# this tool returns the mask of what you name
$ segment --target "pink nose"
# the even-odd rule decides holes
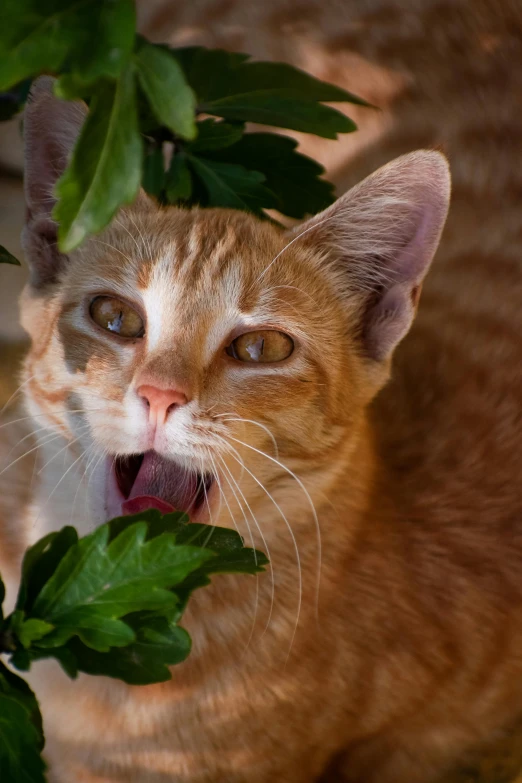
[[[186,404],[188,401],[185,394],[175,389],[162,389],[149,385],[141,385],[137,390],[138,395],[146,402],[149,409],[149,420],[155,424],[162,424],[167,420],[168,416],[176,407]]]

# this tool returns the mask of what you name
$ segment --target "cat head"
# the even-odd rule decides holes
[[[258,491],[261,483],[289,480],[285,467],[303,465],[321,468],[345,457],[358,436],[368,404],[388,378],[392,353],[412,324],[422,284],[439,241],[448,208],[450,172],[440,153],[423,151],[401,157],[376,172],[307,223],[289,231],[245,213],[231,210],[160,208],[142,192],[134,204],[121,210],[111,226],[65,257],[57,248],[57,228],[52,218],[54,184],[63,171],[87,112],[83,104],[59,101],[52,95],[52,80],[43,77],[34,85],[25,117],[27,218],[23,245],[32,276],[22,298],[22,322],[33,342],[26,364],[26,393],[29,407],[41,426],[61,432],[84,453],[103,466],[95,502],[97,519],[150,506],[184,508],[197,518],[218,510],[222,487],[236,492],[239,473]]]

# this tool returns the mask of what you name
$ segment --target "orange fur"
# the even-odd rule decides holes
[[[256,580],[226,576],[195,597],[185,620],[195,642],[191,659],[173,671],[173,683],[137,689],[86,677],[70,684],[53,665],[42,664],[34,676],[47,727],[47,750],[53,782],[165,781],[304,782],[425,783],[443,779],[484,745],[515,727],[522,713],[521,450],[520,227],[516,165],[505,166],[500,150],[507,137],[518,150],[518,134],[477,134],[470,144],[467,116],[481,101],[461,92],[455,72],[467,75],[457,53],[465,45],[470,71],[480,70],[479,54],[512,85],[502,91],[492,78],[497,123],[514,121],[516,67],[502,53],[502,42],[518,13],[504,10],[494,22],[484,1],[468,9],[467,24],[447,5],[429,4],[409,30],[388,5],[362,13],[356,33],[326,22],[324,7],[309,5],[282,20],[280,8],[266,8],[267,28],[299,24],[294,40],[313,27],[319,31],[325,67],[349,49],[396,77],[395,111],[402,123],[344,173],[339,165],[338,181],[350,184],[373,164],[421,144],[446,143],[454,167],[456,187],[448,224],[436,262],[425,283],[415,326],[395,354],[391,382],[386,385],[387,365],[371,368],[358,347],[360,301],[347,305],[337,294],[339,277],[322,267],[323,255],[312,241],[296,242],[258,285],[256,279],[288,241],[278,230],[231,211],[159,211],[143,200],[122,213],[104,236],[90,240],[75,256],[59,285],[45,293],[28,290],[23,300],[24,324],[34,343],[26,364],[29,404],[36,427],[65,431],[71,443],[30,486],[32,466],[21,474],[19,526],[4,529],[0,551],[0,570],[13,580],[24,546],[47,530],[73,520],[85,533],[94,520],[84,508],[97,489],[92,452],[74,466],[78,417],[107,449],[126,448],[131,434],[122,428],[122,402],[138,371],[163,383],[182,378],[201,402],[196,431],[244,441],[248,446],[229,440],[256,478],[265,485],[288,519],[297,543],[303,577],[301,612],[295,628],[299,598],[296,550],[284,519],[252,476],[243,472],[240,485],[253,516],[226,477],[240,479],[240,467],[229,452],[221,469],[225,502],[213,520],[229,526],[233,517],[246,541],[270,552],[272,571]],[[235,379],[209,349],[208,336],[235,297],[244,312],[257,306],[299,337],[308,357],[294,374]],[[86,294],[114,289],[131,298],[149,289],[160,266],[159,286],[173,315],[154,350],[119,348],[85,326],[77,314]],[[301,478],[320,519],[322,550],[320,589],[317,594],[318,548],[314,515],[302,488],[271,460],[252,451],[250,445],[276,457],[269,435],[253,423],[220,420],[232,410],[235,417],[259,421],[275,434],[281,461]],[[403,88],[407,77],[392,73],[397,51],[418,80],[421,88]],[[56,440],[38,450],[39,467],[60,452],[67,440]],[[445,77],[439,98],[431,84],[436,53]],[[433,38],[443,24],[460,35]],[[225,17],[239,8],[230,2],[215,12]],[[69,468],[50,505],[46,498]],[[408,45],[393,38],[401,28]]]

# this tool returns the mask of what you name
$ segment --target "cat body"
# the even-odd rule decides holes
[[[26,185],[29,214],[25,245],[33,276],[22,302],[23,322],[33,341],[22,378],[30,421],[4,429],[5,455],[23,437],[40,447],[20,460],[16,483],[10,469],[2,475],[0,570],[7,577],[12,602],[22,553],[31,542],[71,521],[84,534],[108,517],[107,478],[117,453],[168,453],[181,467],[219,474],[198,514],[216,524],[237,526],[246,541],[269,554],[272,569],[258,578],[222,576],[195,595],[182,622],[193,637],[193,652],[168,683],[138,688],[87,675],[70,683],[55,664],[40,662],[32,677],[44,715],[51,782],[239,781],[426,783],[439,780],[486,742],[510,729],[522,715],[521,547],[522,475],[520,259],[477,234],[459,231],[468,216],[466,198],[454,204],[437,259],[426,281],[414,327],[395,352],[390,382],[391,354],[412,323],[424,278],[442,230],[448,198],[448,175],[438,153],[421,153],[398,160],[293,234],[235,212],[159,210],[144,197],[120,213],[111,227],[65,259],[56,252],[48,195],[84,115],[52,100],[43,83],[27,121],[29,161]],[[295,350],[285,363],[244,367],[223,351],[239,333],[262,328],[291,334]],[[93,300],[113,295],[140,311],[146,323],[145,339],[126,342],[99,330],[88,317]],[[151,387],[180,393],[186,400],[152,432],[141,389]],[[53,127],[69,128],[69,142]]]

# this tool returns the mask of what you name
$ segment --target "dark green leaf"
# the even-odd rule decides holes
[[[207,154],[214,159],[242,165],[249,165],[263,173],[266,178],[266,185],[278,198],[277,210],[290,217],[301,218],[308,214],[315,214],[325,208],[334,201],[334,189],[332,184],[320,178],[324,170],[315,160],[296,152],[297,142],[289,137],[274,133],[247,133],[237,143],[225,150],[217,150]]]
[[[136,196],[141,181],[142,143],[138,132],[134,82],[131,70],[125,69],[116,83],[103,82],[99,84],[90,104],[90,111],[74,150],[69,166],[58,182],[56,189],[59,200],[52,214],[60,225],[59,234],[60,249],[66,253],[78,246],[87,235],[102,230],[109,222],[122,204],[131,202]]]
[[[64,671],[71,679],[75,679],[78,674],[77,660],[67,645],[63,647],[51,648],[48,649],[33,647],[27,650],[20,648],[10,656],[10,663],[21,671],[28,671],[33,663],[40,660],[52,658],[58,661]],[[93,650],[84,646],[87,655],[93,654]]]
[[[71,637],[77,635],[86,646],[101,652],[107,652],[114,647],[124,647],[134,641],[134,633],[125,622],[95,612],[89,607],[80,607],[69,612],[69,614],[59,620],[59,627],[35,644],[39,649],[50,649],[64,646]]]
[[[134,42],[135,12],[133,0],[112,0],[106,3],[95,0],[54,0],[50,3],[39,0],[3,0],[0,18],[0,91],[26,78],[45,72],[57,72],[66,63],[68,70],[76,74],[85,81],[92,81],[103,75],[114,77],[118,75],[129,56]]]
[[[20,262],[4,247],[0,245],[0,263],[5,263],[20,266]]]
[[[174,204],[181,200],[188,201],[192,194],[192,178],[190,170],[187,165],[186,157],[182,154],[174,154],[172,158],[170,166],[166,176],[165,189],[168,202]]]
[[[36,698],[25,681],[10,671],[0,661],[0,779],[9,783],[45,783],[45,765],[40,755],[43,744],[42,722]]]
[[[164,515],[155,509],[150,509],[133,515],[122,516],[114,518],[106,524],[109,530],[109,543],[132,525],[145,522],[147,526],[146,542],[164,533],[170,533],[176,535],[177,542],[179,534],[189,526],[189,517],[183,512],[174,512]],[[192,543],[184,540],[180,543]]]
[[[195,95],[187,83],[183,71],[174,57],[166,50],[144,42],[138,49],[134,56],[134,61],[141,86],[157,119],[176,134],[187,139],[192,139],[196,136],[195,115]]]
[[[142,179],[142,185],[146,192],[160,200],[165,184],[165,174],[163,153],[162,148],[154,145],[147,151],[144,161],[144,167]]]
[[[56,571],[45,585],[34,603],[32,614],[56,626],[56,630],[44,638],[37,646],[63,645],[72,635],[77,634],[85,644],[103,652],[113,646],[123,646],[133,640],[133,633],[120,618],[129,613],[146,609],[162,609],[174,606],[177,601],[176,596],[167,589],[183,581],[190,572],[198,568],[213,556],[212,552],[199,548],[177,545],[175,535],[164,533],[146,542],[147,526],[144,522],[129,526],[108,544],[109,530],[107,525],[102,526],[69,549]]]
[[[260,90],[255,93],[246,93],[204,103],[199,107],[202,111],[222,117],[229,120],[249,121],[314,134],[325,138],[336,139],[338,133],[350,133],[358,128],[353,121],[337,110],[321,104],[285,95],[282,91],[270,90]]]
[[[171,675],[168,667],[182,662],[188,656],[191,646],[191,641],[187,632],[168,617],[157,616],[148,618],[130,616],[125,619],[133,626],[136,636],[136,641],[128,646],[119,650],[117,655],[98,653],[88,649],[77,639],[72,639],[67,646],[73,656],[79,669],[89,674],[113,677],[134,685],[142,685],[166,681],[170,679]]]
[[[352,132],[356,127],[353,121],[334,109],[320,105],[326,101],[348,102],[368,105],[365,101],[339,87],[323,82],[292,66],[280,63],[248,62],[248,56],[195,47],[183,50],[173,50],[174,56],[178,57],[197,96],[199,111],[233,120],[250,121],[312,133],[329,138],[336,138],[338,133]]]
[[[29,648],[33,642],[40,640],[52,631],[54,626],[42,620],[33,618],[25,619],[25,613],[21,610],[17,610],[9,617],[8,629],[16,638],[25,649]]]
[[[27,79],[14,86],[7,92],[0,93],[0,121],[4,121],[12,119],[18,113],[22,110],[26,101],[31,83],[31,79]]]
[[[79,540],[75,528],[68,526],[57,532],[52,532],[38,541],[25,552],[22,567],[22,576],[16,605],[16,609],[23,609],[29,613],[38,594],[54,572],[67,551]]]
[[[256,92],[260,90],[284,90],[287,96],[318,102],[348,102],[368,106],[367,102],[342,88],[317,79],[305,72],[288,64],[273,62],[252,62],[249,55],[217,49],[207,49],[203,47],[190,47],[172,50],[173,55],[179,60],[200,102],[212,101],[247,92]]]
[[[0,632],[1,632],[3,625],[4,616],[3,611],[3,607],[2,605],[5,598],[5,586],[0,575]]]
[[[263,208],[268,208],[276,206],[277,200],[273,193],[264,186],[265,177],[261,172],[251,171],[240,165],[219,162],[193,155],[187,155],[188,163],[194,175],[200,180],[206,191],[207,199],[204,206],[227,207],[258,212]]]
[[[187,146],[191,153],[198,153],[202,151],[216,150],[228,147],[237,142],[242,137],[244,130],[244,123],[239,123],[233,124],[215,120],[210,118],[197,123],[198,134],[196,139]]]

